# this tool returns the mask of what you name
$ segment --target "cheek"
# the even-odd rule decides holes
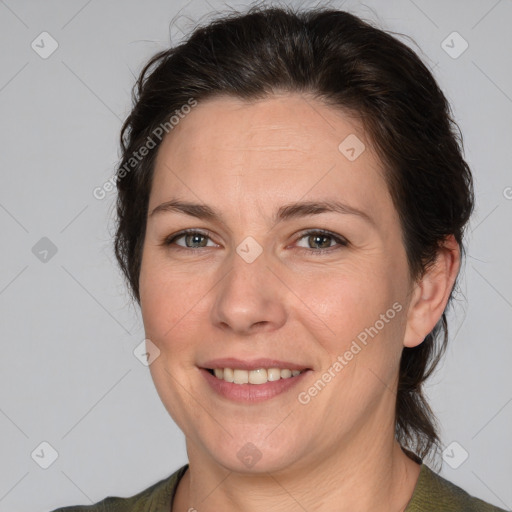
[[[201,272],[187,271],[181,271],[176,268],[171,268],[157,256],[148,255],[142,265],[139,283],[142,315],[146,337],[152,340],[164,354],[171,354],[175,356],[181,352],[189,352],[192,347],[190,338],[198,339],[198,327],[207,319],[209,295],[213,293],[212,286],[206,278],[202,277]],[[177,360],[174,356],[169,362]]]
[[[399,292],[394,282],[394,277],[388,273],[375,268],[357,267],[353,265],[347,265],[337,269],[331,269],[326,272],[312,272],[295,276],[290,287],[303,304],[300,309],[304,311],[310,311],[311,316],[318,316],[336,335],[345,337],[349,332],[353,335],[353,329],[366,327],[369,321],[374,322],[379,318],[379,314],[385,313],[400,296]],[[343,325],[344,329],[340,331]]]
[[[142,315],[145,321],[150,325],[171,328],[184,313],[183,309],[193,297],[194,285],[199,283],[189,275],[177,272],[175,268],[170,268],[163,258],[159,256],[156,250],[149,248],[145,252],[141,267],[139,283]]]
[[[378,266],[374,263],[372,267],[346,266],[342,269],[314,275],[297,277],[291,286],[302,302],[296,302],[296,313],[299,317],[299,323],[306,327],[324,350],[322,367],[325,372],[342,355],[344,368],[338,374],[337,383],[330,389],[351,387],[355,381],[359,383],[354,389],[361,391],[368,386],[369,390],[380,382],[375,375],[387,382],[392,378],[397,367],[401,353],[406,309],[404,302],[403,285],[399,283],[399,274],[391,272],[387,265]],[[357,396],[351,398],[357,401]],[[346,399],[351,400],[347,394]]]
[[[191,327],[194,315],[201,314],[201,297],[207,292],[201,290],[200,279],[191,279],[190,275],[170,271],[156,256],[148,254],[142,264],[139,284],[142,316],[146,338],[150,339],[160,350],[160,354],[149,367],[154,384],[162,402],[173,419],[174,419],[183,431],[195,415],[200,416],[189,393],[183,391],[183,389],[193,389],[191,370],[195,368],[193,357],[194,353],[194,344],[199,337]]]
[[[139,282],[141,306],[141,311],[147,337],[153,336],[158,337],[163,328],[172,326],[172,313],[175,309],[173,303],[173,296],[168,292],[170,291],[162,274],[151,264],[151,260],[143,264]]]

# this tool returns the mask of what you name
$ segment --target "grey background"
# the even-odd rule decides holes
[[[206,14],[225,9],[227,4],[212,0],[174,1],[46,1],[0,0],[1,63],[0,67],[1,151],[0,226],[2,237],[0,260],[0,331],[2,354],[0,361],[0,512],[43,511],[70,504],[91,504],[109,495],[130,496],[163,478],[186,462],[184,439],[159,400],[147,369],[132,353],[145,336],[138,310],[130,304],[111,247],[114,193],[100,202],[91,193],[113,174],[118,155],[118,132],[130,106],[130,88],[146,59],[184,36]],[[445,462],[441,474],[472,494],[508,510],[512,508],[512,381],[512,272],[511,268],[512,170],[512,73],[510,67],[512,4],[511,0],[453,1],[397,0],[393,1],[331,2],[391,30],[412,36],[421,48],[420,55],[430,67],[450,100],[464,136],[467,159],[475,175],[477,210],[470,226],[468,258],[460,282],[462,291],[450,316],[450,347],[442,364],[426,391],[442,426],[443,443],[452,459],[461,458],[465,449],[470,456],[455,470]],[[440,44],[455,30],[470,44],[463,54],[453,59]],[[58,49],[45,60],[30,46],[46,30],[58,43]],[[38,464],[51,452],[40,443],[47,441],[58,453],[58,458],[45,470]],[[45,254],[43,237],[50,239],[58,252]],[[461,39],[449,44],[460,50]],[[231,5],[243,9],[244,2]]]

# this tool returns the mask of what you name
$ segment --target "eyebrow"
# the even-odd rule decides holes
[[[352,215],[356,216],[375,226],[375,220],[363,211],[338,201],[325,201],[312,201],[289,203],[278,208],[272,219],[273,225],[275,225],[286,220],[292,219],[329,212]],[[180,213],[200,219],[212,221],[218,220],[225,223],[220,212],[217,212],[214,208],[207,205],[172,199],[155,207],[148,216],[153,217],[158,214],[173,212]]]

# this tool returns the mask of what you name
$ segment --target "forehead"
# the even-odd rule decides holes
[[[299,152],[310,154],[321,152],[338,156],[338,144],[350,134],[358,136],[361,140],[366,139],[361,123],[353,117],[305,95],[288,93],[271,96],[264,99],[248,101],[228,96],[220,96],[202,101],[186,115],[165,139],[161,146],[171,148],[176,156],[201,156],[205,151],[205,146],[217,152],[239,150],[263,150],[268,153],[278,153],[275,158],[284,153]],[[191,147],[199,151],[198,155],[190,154]]]
[[[348,202],[371,211],[390,203],[380,163],[371,148],[371,143],[358,120],[311,97],[295,94],[282,94],[251,102],[231,97],[215,97],[199,103],[165,137],[158,151],[149,208],[173,195],[206,202],[211,198],[222,200],[227,207],[258,206],[266,202],[322,198],[340,196]]]

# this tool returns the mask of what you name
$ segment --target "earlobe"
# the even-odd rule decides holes
[[[433,329],[441,317],[445,309],[460,267],[460,248],[453,235],[449,235],[444,241],[437,254],[436,261],[427,270],[422,278],[415,283],[408,311],[407,321],[403,344],[407,347],[414,347],[420,344]]]

